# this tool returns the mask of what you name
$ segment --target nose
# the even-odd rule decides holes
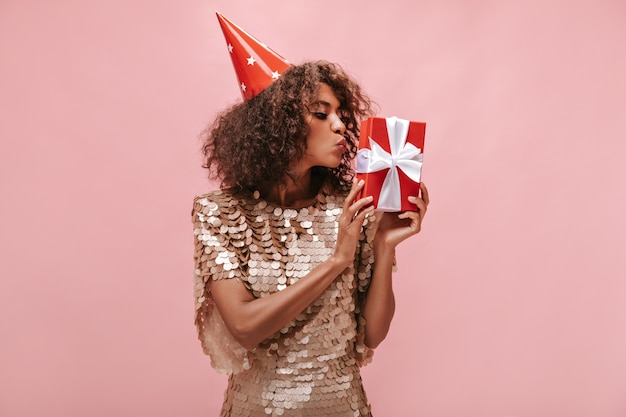
[[[343,135],[346,131],[346,127],[339,116],[335,114],[331,125],[332,132]]]

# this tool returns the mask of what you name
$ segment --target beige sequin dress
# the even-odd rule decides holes
[[[247,351],[231,336],[211,298],[209,281],[223,279],[236,279],[242,282],[254,297],[263,297],[281,290],[303,278],[317,265],[324,261],[333,253],[337,236],[337,222],[341,212],[346,193],[336,196],[330,195],[323,187],[312,206],[298,209],[283,208],[249,196],[235,195],[226,190],[210,192],[195,199],[193,213],[195,248],[195,288],[196,310],[195,321],[204,352],[210,356],[212,365],[218,372],[230,374],[221,416],[371,416],[370,409],[362,385],[359,367],[371,360],[372,351],[364,345],[364,320],[359,313],[369,284],[373,261],[371,245],[373,230],[371,221],[364,226],[354,264],[339,275],[318,299],[287,325],[252,351]]]

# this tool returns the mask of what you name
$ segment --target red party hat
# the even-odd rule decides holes
[[[281,75],[281,73],[291,65],[288,61],[220,14],[216,13],[219,22],[225,37],[228,48],[239,82],[242,95],[245,100],[254,97]]]

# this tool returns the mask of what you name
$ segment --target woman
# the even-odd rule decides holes
[[[372,113],[370,103],[359,87],[339,66],[322,61],[289,67],[280,78],[256,96],[222,113],[207,132],[204,148],[206,168],[222,182],[222,189],[196,198],[193,212],[196,271],[196,323],[205,352],[211,356],[213,367],[230,375],[221,416],[257,416],[278,415],[309,416],[371,416],[358,369],[370,359],[373,349],[386,337],[395,309],[391,278],[396,245],[419,231],[428,203],[427,189],[422,186],[423,199],[411,196],[417,212],[373,214],[371,195],[358,198],[363,182],[351,184],[354,173],[350,164],[356,153],[360,119]]]

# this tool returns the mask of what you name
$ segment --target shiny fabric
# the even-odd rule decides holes
[[[247,195],[234,195],[227,190],[208,193],[195,199],[193,213],[195,244],[195,288],[196,310],[195,321],[204,352],[210,356],[212,365],[218,372],[230,374],[221,416],[371,416],[370,409],[362,386],[359,367],[370,361],[373,352],[364,345],[364,319],[360,316],[361,307],[369,285],[373,263],[373,255],[370,243],[374,232],[372,219],[366,220],[354,264],[344,270],[316,301],[278,332],[263,342],[254,351],[247,351],[230,335],[211,298],[210,280],[236,279],[243,283],[254,297],[264,297],[281,290],[305,277],[310,270],[333,254],[337,236],[337,223],[347,191],[335,197],[323,189],[310,206],[298,209],[283,208]]]

